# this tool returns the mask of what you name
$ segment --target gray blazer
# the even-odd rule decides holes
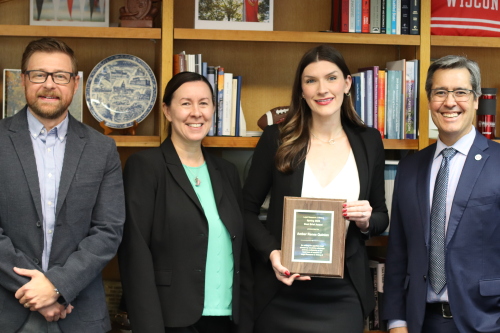
[[[121,240],[125,216],[124,199],[120,161],[114,141],[69,116],[67,140],[56,208],[56,223],[47,277],[60,292],[65,302],[74,305],[74,311],[58,323],[63,332],[80,333],[109,332],[110,326],[100,272],[115,254]],[[0,121],[0,325],[2,332],[16,332],[31,312],[20,305],[14,294],[18,288],[29,282],[29,278],[19,276],[13,271],[13,267],[41,270],[41,261],[44,238],[42,224],[43,219],[37,167],[27,123],[27,107],[15,115]]]

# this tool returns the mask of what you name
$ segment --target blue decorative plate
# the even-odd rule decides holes
[[[154,74],[149,66],[142,60],[136,56],[124,54],[118,54],[106,58],[97,64],[91,72],[88,78],[85,91],[86,102],[89,109],[94,118],[100,122],[104,121],[106,126],[118,129],[132,127],[135,121],[139,123],[146,118],[151,111],[156,101],[157,91],[157,83]]]

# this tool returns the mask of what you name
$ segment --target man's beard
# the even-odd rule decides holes
[[[68,110],[69,104],[68,105],[60,104],[59,107],[54,110],[53,111],[52,106],[49,111],[48,109],[39,104],[39,100],[38,99],[33,103],[28,102],[27,100],[28,106],[33,113],[41,118],[50,120],[57,119],[63,115],[66,110]],[[60,98],[59,101],[61,101]]]

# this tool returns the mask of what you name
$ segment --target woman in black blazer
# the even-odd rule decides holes
[[[257,254],[254,267],[255,279],[255,333],[300,333],[363,332],[363,320],[374,307],[373,287],[364,240],[385,230],[388,224],[388,218],[384,190],[384,150],[380,134],[377,130],[366,127],[359,119],[350,101],[351,76],[343,58],[337,50],[327,45],[321,45],[307,52],[303,57],[297,69],[290,107],[286,119],[282,124],[267,127],[257,145],[243,192],[245,205],[245,225],[249,242]],[[348,224],[345,247],[345,270],[343,279],[314,278],[294,274],[281,265],[280,256],[284,196],[322,197],[326,198],[347,199],[343,212]],[[269,192],[271,199],[266,222],[262,224],[258,219],[260,208]]]
[[[231,163],[211,155],[200,144],[211,126],[214,109],[211,84],[202,76],[196,73],[184,72],[174,76],[166,86],[163,101],[163,111],[170,123],[169,137],[159,147],[138,152],[128,159],[124,171],[124,178],[127,214],[123,239],[119,253],[120,270],[127,310],[133,331],[143,333],[197,332],[202,333],[252,332],[251,267],[243,229],[241,184],[237,170]]]

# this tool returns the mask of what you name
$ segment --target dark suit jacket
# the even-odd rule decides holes
[[[92,333],[109,331],[110,325],[100,272],[115,254],[121,239],[123,223],[125,218],[121,165],[114,141],[69,116],[66,147],[61,176],[56,211],[56,223],[47,277],[61,293],[67,303],[71,303],[76,308],[64,319],[58,322],[63,332],[81,332]],[[41,270],[41,262],[44,240],[42,225],[43,220],[39,182],[35,157],[28,127],[26,108],[14,116],[0,121],[0,313],[1,332],[14,332],[23,324],[30,312],[22,306],[14,296],[15,291],[30,280],[26,278],[14,274],[13,267]]]
[[[456,191],[450,215],[446,239],[446,270],[449,299],[454,321],[461,332],[500,332],[500,216],[500,145],[487,139],[476,131],[476,137],[467,157]],[[402,160],[399,165],[395,185],[384,289],[386,301],[383,318],[407,320],[410,333],[421,331],[425,313],[429,256],[430,218],[430,203],[429,198],[430,172],[436,145],[434,144],[425,149]]]
[[[244,187],[245,217],[247,235],[249,242],[258,253],[260,258],[255,264],[255,291],[256,316],[260,313],[283,284],[277,280],[269,260],[269,255],[273,250],[281,248],[283,201],[284,196],[301,196],[305,160],[291,174],[284,174],[278,171],[275,166],[275,156],[279,143],[279,128],[274,125],[266,128],[256,148],[247,180]],[[344,129],[346,133],[353,151],[358,170],[360,183],[360,200],[368,200],[373,208],[370,224],[370,235],[377,235],[384,231],[388,224],[387,209],[385,203],[384,180],[384,149],[379,132],[370,128],[354,128],[344,125]],[[360,296],[364,314],[366,315],[374,308],[373,285],[368,266],[368,259],[364,244],[365,238],[355,224],[351,223],[347,233],[345,258],[348,271],[355,288]],[[271,199],[266,222],[264,226],[258,219],[260,208],[270,190]]]
[[[119,253],[120,270],[127,307],[134,332],[155,333],[165,333],[165,327],[185,327],[193,324],[201,318],[204,304],[205,271],[208,240],[208,223],[201,205],[171,141],[168,137],[160,147],[142,151],[131,156],[127,161],[124,174],[127,210],[124,237]],[[243,227],[241,185],[238,173],[233,164],[211,155],[202,149],[208,169],[220,217],[232,238],[234,262],[233,305],[233,320],[248,332],[252,331],[250,293],[251,287],[251,270]]]

